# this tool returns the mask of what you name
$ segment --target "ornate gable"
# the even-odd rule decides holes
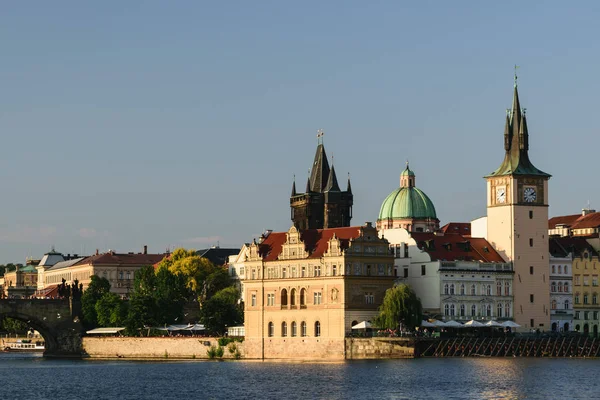
[[[300,233],[298,229],[293,225],[289,230],[286,235],[286,242],[282,246],[282,250],[278,257],[279,260],[299,259],[303,259],[308,258],[309,254],[306,250],[306,247],[304,243],[300,238]]]

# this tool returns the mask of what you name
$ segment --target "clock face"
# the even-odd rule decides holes
[[[525,202],[529,202],[530,203],[535,202],[537,197],[535,188],[531,187],[526,187],[524,190],[523,195]]]
[[[496,190],[496,202],[499,203],[505,203],[506,201],[506,189],[503,187],[498,187]]]

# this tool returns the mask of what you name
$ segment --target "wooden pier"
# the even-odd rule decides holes
[[[420,357],[575,357],[588,358],[600,357],[600,340],[583,336],[565,336],[563,337],[543,338],[531,337],[477,338],[461,337],[442,339],[421,339],[416,342],[415,356]]]

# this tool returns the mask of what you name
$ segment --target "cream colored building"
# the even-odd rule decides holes
[[[38,297],[57,296],[56,290],[64,278],[66,284],[73,284],[76,279],[79,284],[83,284],[84,290],[88,287],[92,275],[107,278],[111,285],[111,291],[120,295],[125,298],[133,288],[133,284],[135,272],[144,266],[155,265],[169,254],[148,254],[144,245],[144,251],[139,253],[118,253],[111,251],[104,253],[98,253],[89,257],[80,257],[73,259],[58,261],[49,266],[43,259],[38,268]]]
[[[245,320],[245,348],[247,358],[345,359],[345,338],[351,331],[351,327],[359,322],[372,320],[378,313],[378,307],[382,301],[386,290],[393,286],[393,256],[389,254],[389,245],[387,241],[379,238],[376,229],[368,222],[363,226],[299,231],[293,226],[286,232],[273,232],[242,249],[244,261],[239,275],[243,283]]]
[[[526,116],[520,105],[515,76],[515,83],[512,108],[507,114],[504,136],[505,157],[500,167],[486,177],[487,183],[487,239],[507,262],[512,262],[514,269],[513,291],[514,297],[514,319],[525,330],[533,328],[544,330],[550,330],[550,299],[548,275],[548,182],[550,175],[536,168],[528,158],[529,140]]]
[[[573,259],[573,278],[574,322],[574,330],[579,332],[597,337],[600,323],[600,303],[599,299],[600,291],[599,285],[600,263],[598,253],[592,249],[585,249]]]

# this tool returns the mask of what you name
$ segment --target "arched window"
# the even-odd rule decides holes
[[[588,295],[586,292],[583,296],[583,304],[588,304]]]
[[[300,292],[300,306],[305,306],[306,302],[306,291],[303,287]]]
[[[465,285],[463,284],[461,284],[460,289],[460,293],[461,295],[465,295]]]
[[[282,322],[281,327],[281,335],[282,337],[286,337],[287,335],[287,324],[286,322]]]
[[[269,337],[273,337],[274,335],[274,326],[273,322],[269,322],[268,325],[268,335]]]
[[[569,307],[570,305],[570,303],[568,299],[564,301],[564,309],[567,310],[571,307]]]
[[[558,267],[558,274],[562,274],[562,267],[560,264]]]
[[[567,293],[569,292],[569,286],[568,282],[565,282],[563,285],[564,292]]]
[[[291,324],[291,335],[292,337],[296,337],[297,335],[297,325],[295,321],[294,320]]]
[[[557,302],[556,300],[552,300],[551,303],[551,308],[552,310],[556,310],[557,306]]]
[[[292,288],[290,294],[290,303],[293,308],[296,304],[296,289]]]
[[[552,272],[553,274],[556,273],[556,266],[554,265],[552,265]]]
[[[285,288],[281,290],[281,306],[287,306],[288,302],[288,294],[286,289]]]
[[[563,290],[563,286],[561,282],[558,282],[557,287],[558,292],[562,292]]]
[[[551,284],[551,292],[556,292],[556,284],[557,283],[553,282]]]
[[[477,285],[473,284],[471,286],[471,295],[476,295],[476,286]]]
[[[592,296],[592,304],[594,305],[598,304],[597,294],[595,292]]]
[[[465,306],[466,305],[462,304],[460,306],[460,315],[461,317],[465,317],[466,312],[465,311]]]
[[[507,302],[505,304],[505,309],[504,314],[505,318],[509,318],[511,313],[510,312],[510,304],[511,303]]]
[[[504,294],[505,296],[509,296],[510,294],[510,283],[509,281],[505,281],[504,284]]]
[[[490,296],[492,295],[492,292],[491,285],[487,285],[486,290],[487,295]]]
[[[452,304],[450,306],[450,316],[455,316],[455,306],[456,305]]]
[[[307,325],[305,321],[304,320],[301,324],[301,335],[302,337],[306,337],[307,335]]]
[[[450,295],[454,295],[455,293],[455,288],[454,284],[451,284],[450,287]]]
[[[317,321],[315,322],[314,331],[314,336],[316,337],[320,337],[321,335],[321,326],[319,321]]]
[[[500,318],[502,317],[502,303],[497,303],[497,316],[495,317]]]
[[[576,293],[574,297],[574,300],[575,304],[580,304],[580,294],[578,293]]]
[[[449,285],[446,283],[444,286],[444,294],[448,295],[449,293]]]
[[[474,317],[476,316],[476,305],[472,305],[471,308],[471,316]]]
[[[503,282],[499,281],[497,283],[497,296],[501,296],[502,294],[502,283]]]
[[[568,274],[568,267],[566,264],[564,267],[564,274]]]
[[[449,316],[450,315],[449,312],[449,304],[445,304],[444,309],[444,314],[445,316]]]
[[[487,317],[491,317],[492,309],[492,307],[489,303],[486,307],[486,315]]]

